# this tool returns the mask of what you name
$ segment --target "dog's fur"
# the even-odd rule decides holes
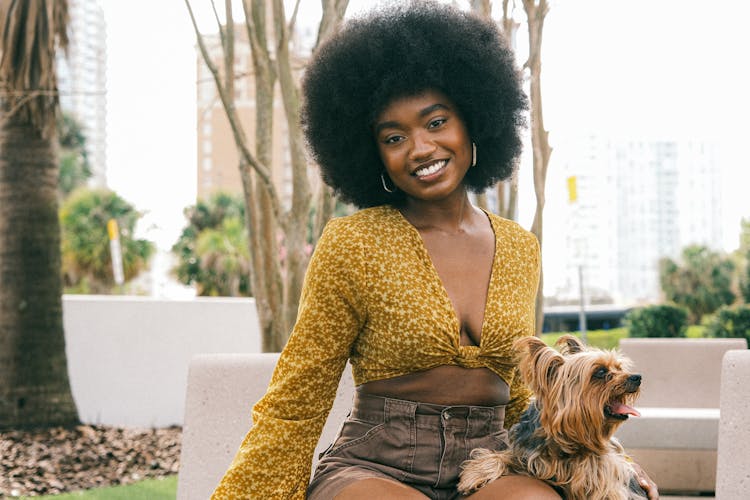
[[[567,500],[620,500],[643,499],[647,497],[638,484],[634,468],[620,444],[613,436],[616,429],[628,418],[628,414],[639,415],[630,405],[639,393],[641,377],[629,371],[630,361],[614,352],[587,348],[576,338],[567,334],[557,342],[560,352],[548,347],[538,338],[528,336],[517,341],[515,347],[520,353],[520,373],[537,397],[510,431],[510,447],[504,451],[474,450],[470,459],[463,464],[458,490],[466,495],[504,475],[519,474],[540,479],[554,487]]]

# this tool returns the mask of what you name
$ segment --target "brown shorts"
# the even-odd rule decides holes
[[[455,499],[461,496],[456,489],[460,467],[474,448],[500,450],[507,447],[507,431],[503,428],[505,407],[457,406],[444,406],[366,395],[356,394],[353,408],[331,447],[321,455],[313,478],[307,490],[308,500],[330,500],[348,485],[361,479],[378,478],[396,480],[417,490],[432,499]]]

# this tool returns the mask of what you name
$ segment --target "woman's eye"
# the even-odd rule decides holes
[[[394,135],[395,136],[390,136],[385,138],[383,142],[386,144],[394,144],[400,142],[403,138],[402,136],[398,136]]]
[[[441,125],[446,122],[446,118],[439,118],[429,122],[428,127],[429,128],[435,128],[440,126]]]

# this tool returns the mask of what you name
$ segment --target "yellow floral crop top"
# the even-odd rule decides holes
[[[517,376],[511,344],[519,337],[534,334],[534,304],[539,276],[539,246],[535,237],[515,223],[489,213],[496,243],[480,346],[459,345],[460,327],[454,309],[417,230],[394,207],[380,205],[329,222],[315,249],[305,278],[296,325],[280,357],[266,395],[253,407],[253,424],[212,499],[303,499],[311,472],[312,455],[329,412],[346,362],[350,359],[355,385],[446,365],[486,367],[500,376],[510,387],[510,401],[506,409],[506,427],[514,424],[527,405],[530,393]]]

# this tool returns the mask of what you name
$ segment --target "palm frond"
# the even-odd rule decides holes
[[[69,23],[68,0],[0,0],[0,27],[2,31],[0,39],[0,103],[6,119],[12,116],[31,123],[44,135],[54,129],[59,103],[57,87],[55,56],[58,48],[66,51],[68,44],[67,28]]]

